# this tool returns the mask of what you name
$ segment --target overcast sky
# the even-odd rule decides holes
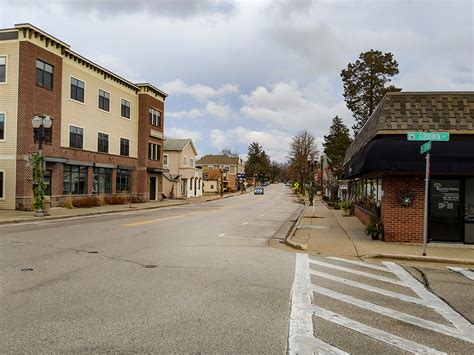
[[[343,100],[340,72],[362,52],[372,49],[392,52],[399,63],[400,74],[394,79],[394,84],[406,91],[459,91],[474,90],[473,0],[387,0],[359,1],[263,0],[231,1],[181,0],[58,0],[52,1],[14,0],[0,0],[0,28],[8,28],[17,23],[29,22],[69,44],[73,50],[134,82],[149,82],[168,93],[165,108],[165,136],[177,138],[193,138],[200,155],[219,152],[223,147],[239,153],[246,153],[248,145],[253,141],[259,142],[275,161],[285,162],[290,140],[299,130],[308,129],[321,141],[335,115],[340,115],[350,127],[354,121]]]

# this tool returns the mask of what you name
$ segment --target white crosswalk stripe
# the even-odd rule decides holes
[[[335,353],[339,350],[336,346],[314,336],[313,315],[316,319],[322,319],[362,334],[390,346],[413,353],[422,353],[439,354],[444,352],[429,346],[424,340],[420,342],[405,338],[406,334],[392,334],[388,328],[382,330],[320,306],[316,295],[324,296],[327,302],[332,301],[365,310],[378,317],[383,317],[425,330],[431,333],[458,339],[462,342],[474,344],[474,326],[442,300],[428,290],[406,270],[394,263],[373,264],[360,261],[333,257],[322,259],[309,258],[307,254],[297,254],[296,258],[295,279],[292,291],[292,305],[290,325],[289,352],[293,354],[300,353]],[[396,302],[407,302],[417,308],[426,308],[436,313],[448,322],[441,323],[437,317],[425,320],[425,312],[419,312],[418,316],[410,314],[403,308],[395,310],[389,302],[387,307],[370,302],[370,297],[362,299],[346,293],[352,288],[371,294],[376,294],[392,299]],[[338,291],[312,283],[312,278],[339,287]],[[458,272],[469,270],[459,270],[452,270]]]
[[[474,271],[462,268],[456,267],[449,267],[447,268],[453,271],[457,272],[466,277],[470,279],[470,280],[474,280]]]

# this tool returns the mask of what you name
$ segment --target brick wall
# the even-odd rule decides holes
[[[148,168],[157,168],[159,169],[163,167],[162,161],[163,153],[163,141],[162,139],[150,136],[151,130],[157,131],[163,134],[164,120],[164,102],[161,101],[147,94],[139,94],[139,121],[138,144],[138,162],[139,168],[138,181],[138,192],[144,195],[146,199],[149,199],[150,186],[149,181],[150,176],[157,176],[158,192],[162,192],[162,175],[158,173],[149,173],[145,170]],[[152,143],[160,145],[161,156],[159,161],[148,159],[148,150],[149,143]],[[150,124],[149,117],[149,108],[153,108],[161,112],[161,127],[157,127]]]
[[[34,143],[31,121],[34,116],[46,114],[53,118],[52,133],[52,144],[43,144],[43,152],[45,156],[56,157],[71,160],[125,166],[132,169],[132,192],[137,193],[137,186],[141,185],[138,179],[138,159],[134,158],[64,147],[60,146],[61,124],[61,99],[62,57],[61,57],[27,41],[22,41],[18,50],[20,54],[19,73],[18,103],[17,184],[17,198],[16,207],[22,209],[29,208],[32,194],[32,169],[28,161],[28,154],[38,151],[38,144]],[[54,207],[63,197],[63,168],[62,163],[48,163],[47,168],[52,170],[52,202]],[[36,85],[36,58],[53,65],[53,89],[49,90]],[[92,182],[93,178],[92,169],[88,169],[88,193],[92,193]],[[115,192],[115,170],[112,177],[112,191]]]
[[[354,205],[354,216],[356,216],[364,225],[368,225],[370,222],[370,212],[369,212],[357,205]]]
[[[384,227],[384,238],[386,242],[401,242],[422,243],[423,239],[424,205],[424,177],[420,176],[384,176],[382,180],[382,188],[384,193],[381,202],[382,220]],[[412,205],[405,207],[401,206],[398,197],[399,190],[407,188],[413,191],[415,195]]]

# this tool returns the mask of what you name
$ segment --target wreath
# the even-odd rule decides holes
[[[415,197],[415,193],[409,189],[407,188],[403,189],[401,189],[398,194],[398,198],[401,206],[411,206]]]

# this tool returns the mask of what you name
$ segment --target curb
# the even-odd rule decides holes
[[[41,218],[35,217],[31,218],[21,219],[5,221],[0,221],[0,225],[15,224],[26,222],[53,220],[68,219],[80,217],[88,217],[96,215],[112,214],[117,213],[129,212],[143,210],[148,210],[176,206],[187,204],[191,203],[187,201],[185,202],[175,203],[171,204],[156,206],[149,206],[141,208],[132,208],[121,210],[115,210],[95,212],[74,215],[62,216],[46,216]]]
[[[300,212],[296,212],[300,214],[299,215],[296,221],[293,225],[293,226],[287,234],[285,238],[285,244],[286,244],[294,248],[302,250],[308,250],[307,246],[306,244],[302,244],[291,241],[291,239],[300,223],[306,209],[306,204],[301,210]]]
[[[372,254],[364,255],[363,258],[381,258],[401,260],[418,261],[431,262],[442,263],[463,264],[474,265],[474,260],[470,259],[460,259],[452,258],[436,257],[413,255],[391,254],[379,253],[375,253],[377,254]]]

